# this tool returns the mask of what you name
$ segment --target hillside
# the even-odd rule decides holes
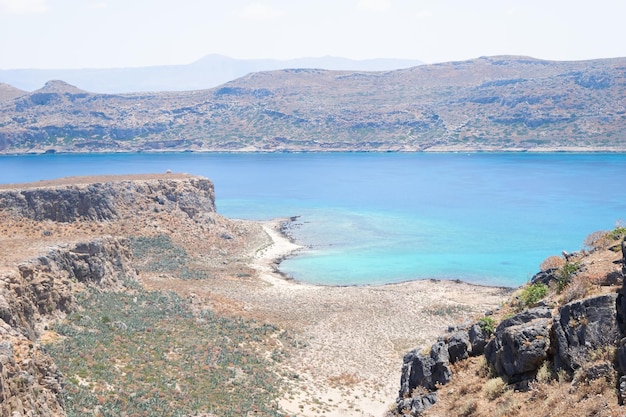
[[[333,71],[309,69],[295,69],[253,73],[213,89],[183,92],[119,94],[111,95],[82,92],[68,85],[51,92],[49,84],[39,90],[0,102],[0,153],[39,152],[120,152],[162,150],[182,151],[433,151],[504,150],[508,151],[547,150],[626,151],[626,58],[570,62],[554,62],[522,57],[502,56],[377,72]]]

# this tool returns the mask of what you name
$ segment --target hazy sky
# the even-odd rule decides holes
[[[262,58],[285,59],[331,55],[356,59],[379,58],[403,58],[418,59],[429,63],[469,59],[487,55],[515,54],[555,60],[574,60],[626,56],[626,0],[257,0],[0,0],[0,69],[21,68],[92,68],[182,64],[190,63],[208,54],[216,53],[236,58]]]

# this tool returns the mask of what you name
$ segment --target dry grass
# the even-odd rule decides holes
[[[487,378],[483,358],[471,358],[466,361],[468,365],[463,368],[455,368],[452,380],[439,391],[438,402],[430,409],[425,412],[424,417],[515,416],[543,417],[570,416],[621,416],[625,414],[624,408],[618,405],[614,380],[600,379],[582,382],[574,387],[569,380],[564,378],[560,381],[546,369],[542,382],[536,381],[531,383],[529,388],[526,392],[515,391],[506,385],[501,378]]]

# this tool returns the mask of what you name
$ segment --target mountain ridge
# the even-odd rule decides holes
[[[62,79],[69,83],[93,92],[112,94],[157,91],[186,91],[212,88],[252,72],[297,67],[309,67],[333,70],[385,70],[409,67],[424,64],[420,61],[403,59],[379,59],[357,60],[328,56],[316,58],[302,58],[286,60],[260,59],[238,59],[216,54],[209,54],[189,64],[183,65],[171,65],[119,68],[60,69],[20,69],[0,70],[0,81],[28,91],[33,91],[48,80],[55,79]]]
[[[388,71],[337,71],[295,68],[251,73],[212,89],[180,92],[117,94],[94,94],[75,90],[48,94],[28,93],[0,103],[0,153],[46,152],[227,151],[299,151],[626,151],[626,58],[563,62],[511,56],[495,56]]]

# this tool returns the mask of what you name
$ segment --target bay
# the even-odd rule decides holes
[[[228,217],[261,220],[279,217],[300,216],[291,234],[306,249],[281,264],[282,271],[298,280],[319,284],[338,285],[382,284],[417,279],[457,279],[488,285],[516,286],[524,283],[536,272],[543,258],[563,252],[579,250],[585,237],[593,231],[612,229],[618,221],[626,218],[626,199],[620,189],[621,179],[626,177],[626,154],[518,153],[220,153],[140,153],[136,154],[69,154],[0,156],[0,183],[15,183],[78,175],[148,173],[172,171],[206,176],[215,182],[217,211]]]

